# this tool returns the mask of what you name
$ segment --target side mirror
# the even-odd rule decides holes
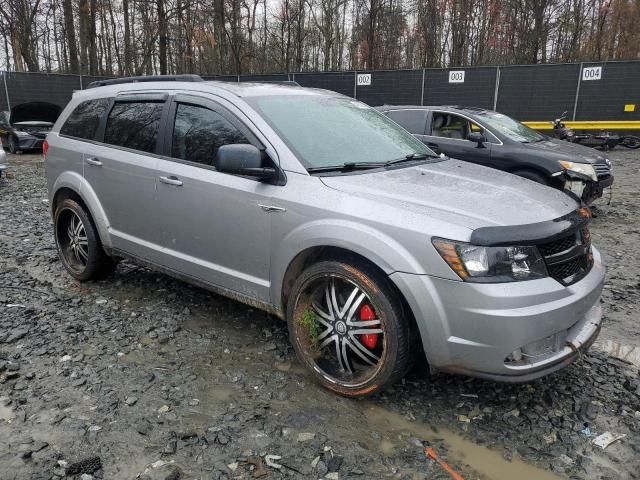
[[[214,163],[217,170],[224,173],[257,177],[263,179],[269,179],[277,176],[277,172],[275,168],[269,167],[263,167],[263,159],[262,154],[259,149],[252,145],[246,144],[230,144],[219,147]]]
[[[478,132],[472,132],[468,135],[467,139],[470,141],[477,143],[479,148],[483,148],[483,144],[488,140],[486,138],[482,133]]]

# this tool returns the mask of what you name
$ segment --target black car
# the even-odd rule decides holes
[[[25,150],[30,150],[41,149],[47,134],[50,131],[61,112],[61,107],[52,103],[44,102],[29,102],[14,106],[10,112],[6,111],[0,112],[0,141],[3,147],[8,148],[11,153],[15,153]]]
[[[436,152],[458,159],[506,171],[555,188],[570,190],[588,203],[602,196],[603,189],[612,185],[613,179],[611,164],[603,154],[586,147],[548,137],[501,113],[479,108],[455,106],[384,106],[377,108],[413,134]]]

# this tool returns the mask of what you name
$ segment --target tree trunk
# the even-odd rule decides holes
[[[80,72],[79,67],[78,49],[77,49],[75,28],[72,4],[71,0],[63,0],[63,12],[65,29],[65,33],[69,57],[70,73],[74,73],[76,74]]]

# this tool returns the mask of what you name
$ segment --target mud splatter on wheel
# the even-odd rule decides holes
[[[388,279],[371,267],[335,261],[325,261],[312,266],[303,272],[294,286],[287,310],[290,335],[299,359],[322,385],[342,395],[355,397],[370,394],[399,379],[408,369],[412,361],[412,340],[410,323]]]

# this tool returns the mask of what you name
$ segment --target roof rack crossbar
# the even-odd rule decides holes
[[[204,81],[199,75],[191,74],[185,74],[183,75],[157,75],[139,76],[127,77],[104,80],[100,80],[92,82],[86,87],[86,89],[104,86],[128,83],[148,82],[167,81],[198,82]]]

